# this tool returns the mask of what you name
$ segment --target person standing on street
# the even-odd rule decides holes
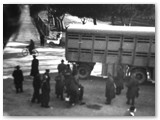
[[[117,69],[117,75],[114,79],[114,81],[116,85],[116,94],[119,95],[121,94],[121,92],[124,88],[124,74],[123,65],[122,64],[118,64]]]
[[[20,66],[16,66],[15,68],[17,68],[13,71],[12,75],[14,78],[14,82],[16,90],[16,93],[23,92],[23,83],[24,79],[22,70],[20,70]]]
[[[69,90],[70,82],[72,78],[72,72],[69,64],[67,64],[65,70],[63,74],[64,74],[64,76],[65,80],[64,80],[66,92],[67,93],[67,97],[69,97]]]
[[[49,107],[50,93],[50,80],[49,69],[46,69],[46,71],[43,75],[43,78],[41,87],[42,91],[41,102],[41,107],[49,108],[50,106]]]
[[[40,104],[40,91],[41,83],[40,74],[38,74],[34,77],[33,82],[33,90],[34,88],[33,96],[31,102],[34,103],[35,103],[36,100],[38,104],[39,102]]]
[[[135,98],[138,98],[139,96],[139,88],[140,90],[139,86],[139,82],[136,80],[135,80],[133,76],[127,78],[129,79],[128,82],[126,84],[127,89],[127,93],[126,94],[127,100],[126,104],[128,104],[129,105],[131,101],[131,105],[134,105],[135,103]]]
[[[64,90],[64,77],[62,73],[59,73],[58,76],[55,77],[56,84],[55,85],[55,89],[56,97],[59,98],[60,96],[61,100],[64,100],[63,94]]]
[[[64,74],[66,67],[65,63],[64,65],[64,60],[62,59],[60,64],[58,64],[57,70],[58,68],[58,73],[61,73],[61,71],[63,75]]]
[[[35,58],[37,57],[34,55],[33,54],[33,58],[31,66],[31,71],[30,76],[31,76],[35,77],[38,73],[39,75],[39,60]]]
[[[40,40],[41,46],[44,46],[45,42],[44,35],[42,34],[40,34]]]
[[[108,74],[108,78],[106,78],[106,87],[105,94],[106,100],[106,104],[111,104],[111,101],[114,97],[115,99],[115,88],[116,90],[115,85],[113,78],[109,72]]]

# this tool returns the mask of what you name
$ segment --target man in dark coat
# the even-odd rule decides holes
[[[78,71],[77,69],[77,65],[74,63],[73,62],[73,67],[72,74],[73,76],[77,75]]]
[[[69,96],[69,90],[70,80],[71,80],[73,76],[72,77],[72,72],[70,67],[69,64],[68,64],[65,69],[64,74],[63,72],[65,80],[64,81],[67,95],[68,98]]]
[[[43,75],[43,78],[41,87],[42,91],[41,100],[41,107],[49,108],[50,93],[50,82],[49,69],[46,69],[46,71]]]
[[[117,76],[113,78],[115,79],[114,80],[116,87],[116,94],[119,95],[120,95],[122,90],[124,89],[123,80],[124,79],[122,79]]]
[[[58,64],[57,70],[58,68],[58,73],[61,73],[61,71],[63,75],[64,74],[66,67],[65,63],[64,65],[64,60],[62,59],[60,64]]]
[[[127,102],[125,103],[130,104],[130,100],[131,101],[131,105],[134,105],[135,103],[135,98],[138,98],[139,96],[139,82],[136,80],[133,79],[135,78],[129,77],[129,81],[126,83],[127,89],[126,98],[127,96]]]
[[[35,76],[38,74],[39,74],[39,60],[35,58],[37,57],[34,55],[33,54],[33,58],[31,66],[31,71],[30,75],[34,77]]]
[[[79,87],[75,80],[75,79],[71,74],[70,79],[69,90],[70,104],[73,105],[77,104],[79,100],[79,93],[80,95]]]
[[[12,75],[14,78],[14,82],[16,90],[16,93],[23,92],[23,83],[24,79],[22,70],[20,70],[20,66],[16,66],[15,68],[17,68],[13,71]]]
[[[38,104],[39,102],[40,104],[40,91],[41,83],[40,74],[38,74],[34,77],[33,82],[33,90],[34,88],[33,96],[31,101],[33,104],[36,100]]]
[[[121,94],[121,90],[124,89],[124,76],[123,67],[120,63],[117,67],[117,75],[114,79],[114,81],[116,85],[116,94],[119,95]]]
[[[106,100],[106,104],[111,104],[111,101],[114,97],[115,99],[115,84],[113,78],[109,72],[108,74],[108,78],[104,78],[106,79],[106,89],[105,94]]]
[[[44,46],[45,42],[44,35],[42,34],[40,34],[40,40],[41,46]]]
[[[63,96],[64,88],[64,77],[62,73],[59,73],[58,76],[55,77],[56,84],[55,85],[55,91],[57,98],[61,97],[61,100],[64,100]]]

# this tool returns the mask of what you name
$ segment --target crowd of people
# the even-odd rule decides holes
[[[73,106],[78,104],[82,105],[86,103],[84,101],[83,103],[84,86],[80,85],[79,78],[76,64],[73,64],[72,69],[71,68],[69,64],[64,64],[64,60],[61,60],[61,62],[57,67],[58,71],[58,75],[54,77],[55,83],[55,94],[57,98],[63,101],[66,101],[69,105]],[[42,75],[40,75],[39,70],[39,61],[34,54],[31,66],[31,71],[30,76],[34,77],[33,78],[33,95],[31,100],[32,104],[36,102],[41,104],[41,107],[49,108],[50,94],[51,89],[50,88],[50,70],[46,69],[45,73]],[[121,66],[119,66],[116,77],[113,77],[109,72],[106,78],[103,78],[106,82],[105,92],[106,102],[107,105],[111,104],[112,99],[113,99],[117,96],[115,95],[120,95],[122,90],[124,89],[124,79],[123,72]],[[127,100],[126,104],[130,104],[131,106],[129,110],[130,115],[132,116],[134,112],[135,108],[135,98],[139,96],[139,85],[138,81],[134,81],[132,77],[126,77],[127,81],[128,81],[126,85],[127,89],[127,93],[126,94]],[[14,82],[16,90],[16,93],[23,92],[23,83],[24,79],[22,69],[21,71],[20,66],[16,66],[15,68],[16,68],[13,72],[12,76],[14,77]],[[66,94],[66,96],[63,95]]]

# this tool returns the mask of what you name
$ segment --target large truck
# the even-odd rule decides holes
[[[141,83],[145,82],[147,80],[152,81],[150,80],[155,80],[155,43],[155,27],[149,27],[127,26],[121,26],[99,25],[70,25],[66,32],[66,51],[65,56],[67,61],[76,63],[78,67],[78,73],[81,78],[87,78],[90,74],[94,67],[95,63],[99,62],[102,63],[102,75],[106,75],[109,71],[115,77],[117,73],[116,67],[120,64],[124,66],[125,70],[125,75],[133,76],[136,79]]]

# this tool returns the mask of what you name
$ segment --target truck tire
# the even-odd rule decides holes
[[[56,45],[52,42],[49,42],[49,47],[54,47]]]
[[[81,79],[85,79],[90,76],[90,72],[91,72],[88,66],[86,65],[82,65],[78,67],[78,75]]]
[[[143,84],[146,80],[147,79],[146,72],[144,70],[140,69],[136,69],[132,71],[131,76],[136,80],[138,80],[139,84]]]

